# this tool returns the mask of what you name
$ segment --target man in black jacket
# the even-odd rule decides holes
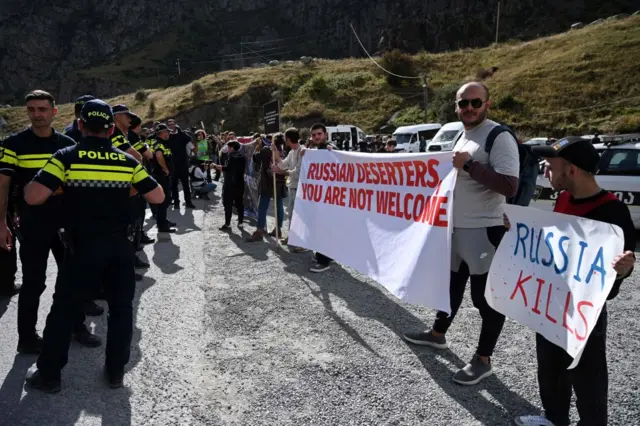
[[[173,200],[173,205],[176,210],[180,207],[178,184],[180,181],[184,194],[185,204],[187,208],[195,208],[191,200],[191,195],[189,183],[189,158],[187,150],[188,143],[191,143],[191,137],[179,128],[174,119],[170,119],[166,121],[169,129],[169,139],[167,143],[169,149],[171,150],[173,162],[173,172],[171,184],[171,189]]]
[[[576,394],[576,406],[580,417],[579,426],[607,426],[608,377],[606,351],[607,308],[605,304],[584,348],[578,364],[574,369],[568,370],[573,360],[562,348],[551,343],[540,334],[536,336],[539,387],[542,405],[546,416],[524,416],[514,419],[517,426],[563,426],[571,424],[569,416],[572,388]],[[624,234],[624,252],[615,258],[612,265],[617,274],[613,287],[607,299],[611,300],[617,296],[623,280],[631,275],[635,261],[635,230],[628,207],[613,194],[600,188],[595,177],[600,156],[589,140],[578,137],[569,137],[560,140],[549,146],[534,147],[534,152],[545,159],[545,174],[554,190],[561,191],[554,208],[555,212],[573,215],[616,225],[622,229]]]
[[[231,227],[232,209],[235,204],[238,216],[238,227],[242,229],[244,216],[244,207],[243,203],[244,191],[244,177],[246,166],[246,157],[241,151],[241,144],[235,140],[227,143],[228,157],[225,165],[216,165],[215,168],[224,172],[223,193],[222,191],[223,204],[225,212],[225,223],[219,230],[228,231]]]

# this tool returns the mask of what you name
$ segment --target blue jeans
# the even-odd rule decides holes
[[[258,210],[258,219],[257,228],[266,230],[266,219],[269,206],[271,199],[269,196],[260,195]],[[284,218],[284,214],[283,199],[279,197],[276,202],[277,208],[278,223],[278,227],[281,228],[283,223]]]
[[[208,183],[203,186],[198,188],[193,188],[194,192],[199,193],[206,193],[204,194],[211,192],[215,190],[217,186],[213,183]]]

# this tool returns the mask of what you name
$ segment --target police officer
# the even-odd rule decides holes
[[[61,217],[62,196],[59,190],[54,195],[44,204],[37,206],[26,205],[20,198],[16,200],[22,238],[19,251],[23,272],[23,281],[18,302],[18,352],[26,354],[36,354],[40,352],[42,342],[36,331],[39,304],[39,300],[46,287],[46,271],[49,254],[51,250],[59,267],[63,260],[64,250],[58,234]],[[72,139],[59,133],[52,128],[52,122],[57,113],[53,96],[46,92],[37,89],[26,96],[27,113],[32,124],[29,128],[6,139],[0,151],[0,217],[6,217],[6,207],[10,188],[12,183],[18,187],[18,193],[22,194],[22,189],[57,150],[76,144]],[[73,310],[75,339],[86,346],[95,347],[101,344],[100,339],[90,333],[84,324],[84,314],[79,303]],[[10,233],[3,221],[0,225],[0,246],[6,250],[10,241]]]
[[[13,297],[19,292],[19,288],[15,284],[15,276],[17,272],[17,263],[16,236],[14,236],[8,250],[0,250],[0,299],[9,298]],[[11,193],[8,197],[8,201],[6,221],[10,226],[13,226],[15,217],[14,197]],[[16,187],[14,186],[10,189],[13,193]]]
[[[119,104],[113,107],[113,112],[115,119],[115,129],[111,137],[111,141],[114,147],[119,149],[133,156],[136,160],[141,161],[142,157],[132,146],[127,138],[131,125],[131,123],[135,116],[126,105]]]
[[[132,119],[128,136],[129,141],[132,146],[142,157],[142,164],[148,167],[148,162],[153,158],[153,154],[147,140],[148,130],[141,127],[142,120],[136,114],[131,114]],[[136,249],[141,250],[143,244],[151,244],[155,242],[155,239],[149,237],[144,231],[142,226],[144,221],[146,209],[146,203],[143,197],[137,194],[133,203],[134,212],[135,240]],[[148,268],[149,264],[144,262],[136,256],[136,267],[144,268]]]
[[[160,205],[156,206],[155,212],[158,232],[169,233],[173,233],[177,230],[173,228],[176,224],[167,220],[167,211],[171,201],[171,177],[173,169],[172,156],[172,151],[167,145],[169,138],[169,128],[164,124],[158,124],[155,129],[154,155],[153,176],[162,187],[165,193],[165,199]]]
[[[132,188],[152,203],[161,203],[164,199],[163,190],[157,183],[133,157],[113,147],[109,139],[114,130],[114,116],[109,105],[97,99],[86,103],[81,112],[80,129],[84,137],[79,144],[56,152],[25,189],[25,201],[31,205],[39,205],[46,202],[60,185],[65,189],[64,223],[66,254],[59,276],[52,307],[46,323],[42,352],[37,362],[37,369],[29,371],[26,380],[28,386],[50,393],[61,391],[60,378],[62,368],[66,366],[73,319],[67,314],[82,298],[86,289],[85,282],[98,280],[103,276],[109,307],[108,332],[104,374],[111,388],[122,387],[125,366],[129,360],[133,323],[133,311],[132,306],[135,290],[133,250],[127,235],[130,192]]]
[[[78,124],[77,121],[80,117],[80,113],[83,106],[87,101],[95,99],[92,95],[83,95],[76,99],[74,107],[75,120],[68,126],[64,129],[63,133],[73,139],[76,143],[79,142],[82,137],[82,135],[78,128]]]

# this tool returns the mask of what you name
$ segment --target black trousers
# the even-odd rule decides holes
[[[505,316],[489,306],[484,296],[488,274],[476,275],[471,275],[467,264],[463,262],[458,272],[450,271],[450,293],[451,315],[441,311],[437,313],[432,329],[439,333],[446,333],[451,325],[463,301],[467,280],[471,281],[471,295],[473,304],[478,310],[482,319],[482,324],[477,351],[477,355],[490,357],[492,355],[505,322]],[[493,227],[490,238],[491,244],[497,248],[506,230],[501,227]]]
[[[563,349],[550,342],[540,334],[536,334],[536,347],[538,366],[538,378],[541,400],[547,418],[557,426],[570,425],[569,413],[572,393],[572,388],[576,395],[576,404],[580,419],[577,426],[606,426],[608,418],[608,375],[606,355],[606,341],[607,313],[605,305],[584,349],[578,365],[573,370],[567,370],[573,360]]]
[[[57,264],[60,270],[64,257],[64,247],[54,226],[44,225],[39,226],[34,223],[23,223],[21,227],[23,238],[19,252],[22,265],[23,281],[18,300],[18,311],[17,315],[19,340],[27,341],[35,337],[40,297],[46,288],[46,274],[49,252],[52,252]],[[73,331],[80,331],[85,329],[84,321],[85,317],[81,307],[83,302],[92,298],[88,296],[87,298],[70,307],[67,312],[71,312],[70,317],[73,321]],[[94,290],[99,280],[84,280],[84,286]]]
[[[159,228],[163,228],[168,227],[167,220],[167,214],[168,208],[171,202],[171,178],[167,176],[163,175],[154,175],[154,177],[158,183],[163,189],[165,193],[165,198],[163,202],[159,204],[155,205],[155,210],[156,222]]]
[[[130,198],[130,211],[131,215],[130,219],[130,223],[133,229],[134,236],[133,245],[136,250],[140,245],[143,229],[144,220],[146,207],[146,203],[144,199],[141,195],[138,194]]]
[[[191,195],[189,181],[189,176],[188,169],[175,169],[171,178],[171,192],[173,200],[174,205],[180,202],[179,198],[178,183],[181,183],[184,194],[184,198],[186,203],[191,202]]]
[[[51,310],[48,316],[43,337],[43,348],[37,362],[38,368],[44,378],[59,381],[62,370],[67,363],[73,325],[73,316],[68,314],[78,303],[88,298],[86,282],[96,282],[104,277],[105,291],[109,309],[105,366],[110,374],[121,374],[130,358],[130,348],[133,324],[133,300],[135,292],[134,259],[132,247],[124,231],[120,235],[98,236],[75,236],[73,251],[67,251],[57,282]]]
[[[230,226],[232,215],[232,210],[234,206],[236,207],[238,216],[238,223],[243,223],[244,217],[244,187],[240,187],[236,188],[223,188],[223,192],[222,196],[225,215],[225,224]]]
[[[0,295],[9,293],[13,291],[15,284],[15,276],[17,272],[17,256],[16,241],[9,251],[0,249]]]

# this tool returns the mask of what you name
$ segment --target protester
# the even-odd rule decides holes
[[[464,133],[454,149],[453,166],[459,170],[454,192],[452,251],[451,257],[450,292],[451,313],[439,312],[431,329],[423,332],[405,334],[404,338],[411,343],[443,349],[448,347],[445,336],[463,300],[467,280],[471,279],[471,293],[473,304],[479,311],[482,323],[478,346],[472,361],[454,375],[453,380],[461,385],[473,385],[494,373],[490,360],[504,324],[505,316],[490,307],[484,296],[489,269],[497,247],[506,230],[503,223],[503,207],[506,197],[512,196],[518,191],[519,157],[516,140],[507,132],[499,133],[489,154],[485,152],[484,145],[490,131],[499,124],[487,118],[491,102],[488,89],[484,84],[475,82],[463,85],[458,91],[456,97],[456,111],[465,128]]]
[[[606,351],[607,308],[605,304],[581,354],[580,360],[575,368],[567,370],[574,360],[562,348],[550,342],[540,334],[536,334],[539,391],[545,416],[524,416],[516,418],[515,423],[520,426],[566,426],[570,424],[569,416],[572,388],[575,392],[577,409],[580,419],[578,426],[603,426],[608,424],[608,377]],[[611,300],[618,295],[623,280],[631,275],[635,261],[634,249],[636,245],[634,225],[628,207],[613,194],[600,188],[595,178],[600,157],[590,141],[579,137],[569,137],[558,141],[549,146],[538,146],[533,148],[534,152],[545,159],[545,175],[549,180],[553,190],[561,192],[554,208],[555,212],[578,216],[619,226],[624,232],[624,252],[615,258],[612,265],[617,274],[613,287],[607,298]]]
[[[283,161],[279,152],[275,145],[272,145],[272,153],[274,156],[276,164],[275,173],[283,172],[288,178],[288,199],[289,231],[290,229],[294,210],[300,171],[302,163],[302,152],[306,149],[299,144],[299,131],[295,128],[289,128],[284,133],[286,145],[290,150]],[[293,247],[293,252],[304,252],[308,250],[303,248]],[[281,241],[286,245],[288,242],[288,236]]]
[[[209,200],[208,194],[216,189],[216,184],[207,182],[210,180],[209,169],[207,163],[197,159],[194,159],[190,168],[190,179],[193,191],[193,193],[196,197],[200,197],[206,200]]]
[[[322,150],[332,150],[327,140],[327,135],[328,137],[326,126],[320,123],[315,123],[311,129],[311,133],[313,149]],[[310,272],[317,273],[321,273],[327,271],[330,267],[332,259],[322,253],[316,252],[314,255],[315,264],[310,268]],[[301,156],[304,156],[307,150],[301,151]]]
[[[222,196],[225,214],[225,224],[219,229],[222,231],[228,231],[231,227],[232,210],[235,205],[237,210],[238,220],[238,227],[242,229],[244,218],[244,177],[246,165],[246,158],[242,152],[241,147],[239,142],[234,140],[227,143],[228,157],[225,165],[216,165],[215,168],[224,172],[223,192]]]

